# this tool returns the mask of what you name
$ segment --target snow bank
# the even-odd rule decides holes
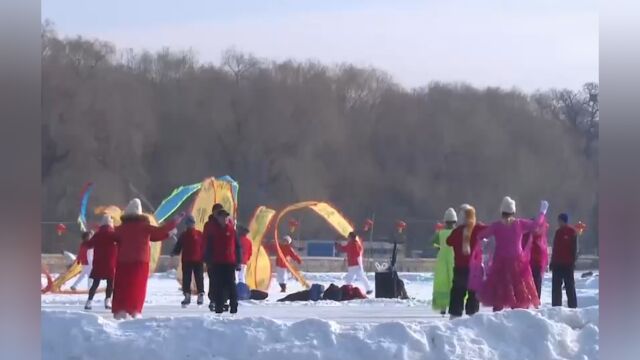
[[[537,311],[517,310],[483,314],[451,321],[413,322],[386,322],[378,324],[362,324],[340,325],[335,322],[316,319],[310,319],[289,323],[258,317],[236,319],[208,314],[203,316],[149,318],[119,322],[108,320],[94,314],[72,311],[42,310],[42,353],[43,359],[199,359],[253,359],[282,360],[295,359],[316,360],[431,359],[598,359],[598,306],[575,310],[560,308],[545,308]]]

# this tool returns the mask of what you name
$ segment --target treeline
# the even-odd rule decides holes
[[[542,197],[552,202],[552,216],[562,209],[591,225],[582,242],[582,251],[592,251],[597,244],[597,154],[598,134],[597,83],[588,83],[580,90],[550,90],[532,94],[497,88],[478,89],[464,84],[432,83],[422,88],[406,89],[381,70],[344,64],[329,66],[315,62],[270,61],[231,49],[223,53],[219,64],[202,64],[192,53],[165,49],[156,53],[119,49],[105,41],[58,37],[50,23],[42,24],[42,221],[74,221],[78,215],[80,188],[89,179],[96,183],[91,205],[125,204],[130,197],[141,194],[155,207],[176,186],[199,181],[205,177],[229,174],[240,183],[239,207],[241,220],[246,222],[257,205],[277,208],[301,200],[329,200],[357,223],[376,214],[376,238],[391,235],[396,218],[408,222],[408,241],[411,249],[428,249],[431,230],[446,208],[466,202],[476,205],[481,221],[496,219],[501,198],[508,194],[517,199],[522,216],[533,216]],[[58,239],[53,225],[43,224],[43,252],[74,248],[78,241],[72,233]],[[312,216],[304,216],[304,237],[328,237],[332,232]]]

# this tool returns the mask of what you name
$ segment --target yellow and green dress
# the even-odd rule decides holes
[[[432,308],[440,312],[445,311],[449,307],[450,293],[453,279],[454,257],[453,248],[447,245],[446,241],[453,229],[443,229],[436,232],[432,239],[433,246],[439,249],[436,260],[434,275],[432,303]]]

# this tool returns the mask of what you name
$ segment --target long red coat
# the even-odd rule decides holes
[[[363,252],[363,246],[360,240],[356,239],[355,241],[350,239],[345,246],[338,243],[336,243],[336,247],[338,251],[346,253],[347,257],[348,267],[361,265],[362,256]]]
[[[174,220],[169,221],[161,226],[154,226],[150,224],[148,218],[144,215],[131,215],[122,217],[122,224],[115,229],[116,234],[118,238],[118,252],[117,263],[139,263],[137,262],[149,263],[150,259],[150,241],[161,241],[166,240],[169,236],[169,232],[174,229],[177,225]]]
[[[176,227],[176,222],[172,220],[159,227],[151,225],[147,217],[143,215],[122,216],[122,224],[115,229],[118,243],[118,251],[112,308],[112,313],[125,312],[131,315],[140,314],[142,311],[146,295],[147,282],[149,273],[150,247],[150,241],[162,241],[169,237],[168,233]]]
[[[114,278],[116,265],[117,253],[117,237],[114,229],[109,226],[101,226],[99,229],[87,243],[88,248],[93,248],[94,250],[92,270],[90,276],[93,279],[107,279],[111,280]]]

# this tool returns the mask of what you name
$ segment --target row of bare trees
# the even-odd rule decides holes
[[[79,38],[61,39],[47,22],[42,30],[42,145],[43,221],[73,220],[77,217],[79,191],[86,180],[97,183],[91,205],[124,204],[132,195],[143,194],[156,205],[176,186],[196,182],[207,176],[230,174],[240,182],[240,219],[246,221],[258,204],[278,208],[296,201],[314,199],[331,201],[357,223],[375,214],[377,237],[391,235],[395,218],[407,220],[409,248],[427,249],[431,230],[446,208],[468,202],[477,205],[480,219],[488,221],[496,217],[500,198],[508,194],[518,199],[521,215],[533,216],[541,197],[550,200],[553,212],[565,211],[595,226],[598,127],[597,84],[589,83],[581,90],[552,90],[531,94],[496,88],[479,89],[463,84],[432,83],[422,88],[407,90],[382,71],[345,64],[329,66],[315,62],[269,61],[231,48],[223,53],[219,65],[199,63],[193,53],[165,49],[156,53],[121,50],[106,42]],[[43,251],[55,251],[75,246],[76,238],[57,239],[52,228],[43,227]],[[304,238],[333,236],[314,216],[304,216]],[[592,250],[597,242],[594,230],[586,234],[582,251]]]

